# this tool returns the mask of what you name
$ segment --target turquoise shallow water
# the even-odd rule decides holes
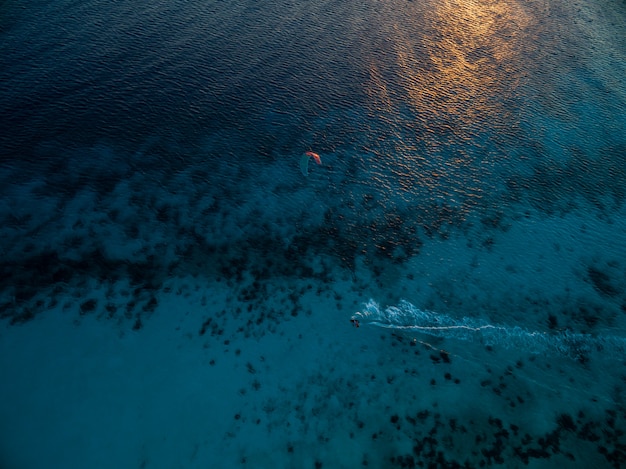
[[[7,467],[38,467],[47,458],[59,467],[78,467],[88,457],[90,467],[296,467],[533,466],[619,467],[626,459],[623,342],[626,337],[626,171],[626,8],[621,2],[379,1],[360,2],[130,2],[8,1],[0,3],[0,231],[0,304],[3,382],[0,432],[11,437],[0,448],[0,463]],[[449,324],[496,325],[502,333],[495,342],[479,334],[426,333],[421,322],[401,330],[378,329],[364,321],[357,330],[348,321],[371,298],[385,307],[407,302]],[[574,354],[518,341],[512,331],[522,331],[553,345],[566,335]],[[302,173],[301,157],[309,150],[322,160]]]

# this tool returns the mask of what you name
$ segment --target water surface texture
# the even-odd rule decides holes
[[[556,467],[623,467],[626,461],[626,6],[622,0],[332,0],[290,1],[0,0],[0,466],[4,468],[155,468]],[[319,155],[321,164],[301,158],[308,151]]]

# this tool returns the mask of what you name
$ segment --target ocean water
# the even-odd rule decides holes
[[[155,468],[556,467],[624,467],[626,455],[626,4],[621,0],[364,0],[251,1],[5,0],[0,5],[0,468]],[[321,163],[306,159],[305,151],[318,153]]]

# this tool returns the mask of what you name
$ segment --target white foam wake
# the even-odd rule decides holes
[[[494,325],[472,318],[455,318],[445,314],[421,310],[403,299],[397,306],[390,306],[383,309],[374,301],[370,299],[364,306],[363,310],[354,314],[352,318],[361,324],[425,334],[436,337],[469,341],[478,341],[487,345],[522,349],[533,354],[550,353],[564,355],[580,361],[586,360],[590,352],[598,351],[616,359],[622,358],[626,349],[626,339],[613,336],[595,336],[565,331],[554,334],[527,330],[517,326]]]

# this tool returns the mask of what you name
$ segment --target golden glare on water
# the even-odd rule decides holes
[[[532,21],[519,3],[499,0],[442,0],[428,4],[411,4],[387,32],[383,59],[373,54],[369,63],[368,91],[371,101],[371,112],[383,130],[369,150],[376,155],[377,179],[391,194],[405,193],[408,201],[415,195],[424,194],[437,204],[452,204],[465,213],[483,196],[487,182],[493,153],[481,150],[480,140],[488,129],[509,129],[517,124],[516,103],[522,90],[518,89],[527,71],[525,66],[529,45],[527,28]]]
[[[425,16],[419,20],[423,29],[415,32],[408,24],[399,23],[394,26],[392,42],[392,53],[396,56],[397,78],[405,95],[417,114],[426,117],[440,126],[456,126],[488,121],[496,117],[499,121],[507,113],[506,101],[515,91],[523,74],[518,57],[521,48],[519,36],[529,22],[527,16],[518,3],[498,0],[443,0],[430,4],[431,9],[420,12]],[[387,89],[374,63],[370,69],[372,87],[378,93],[379,105],[388,104]]]

